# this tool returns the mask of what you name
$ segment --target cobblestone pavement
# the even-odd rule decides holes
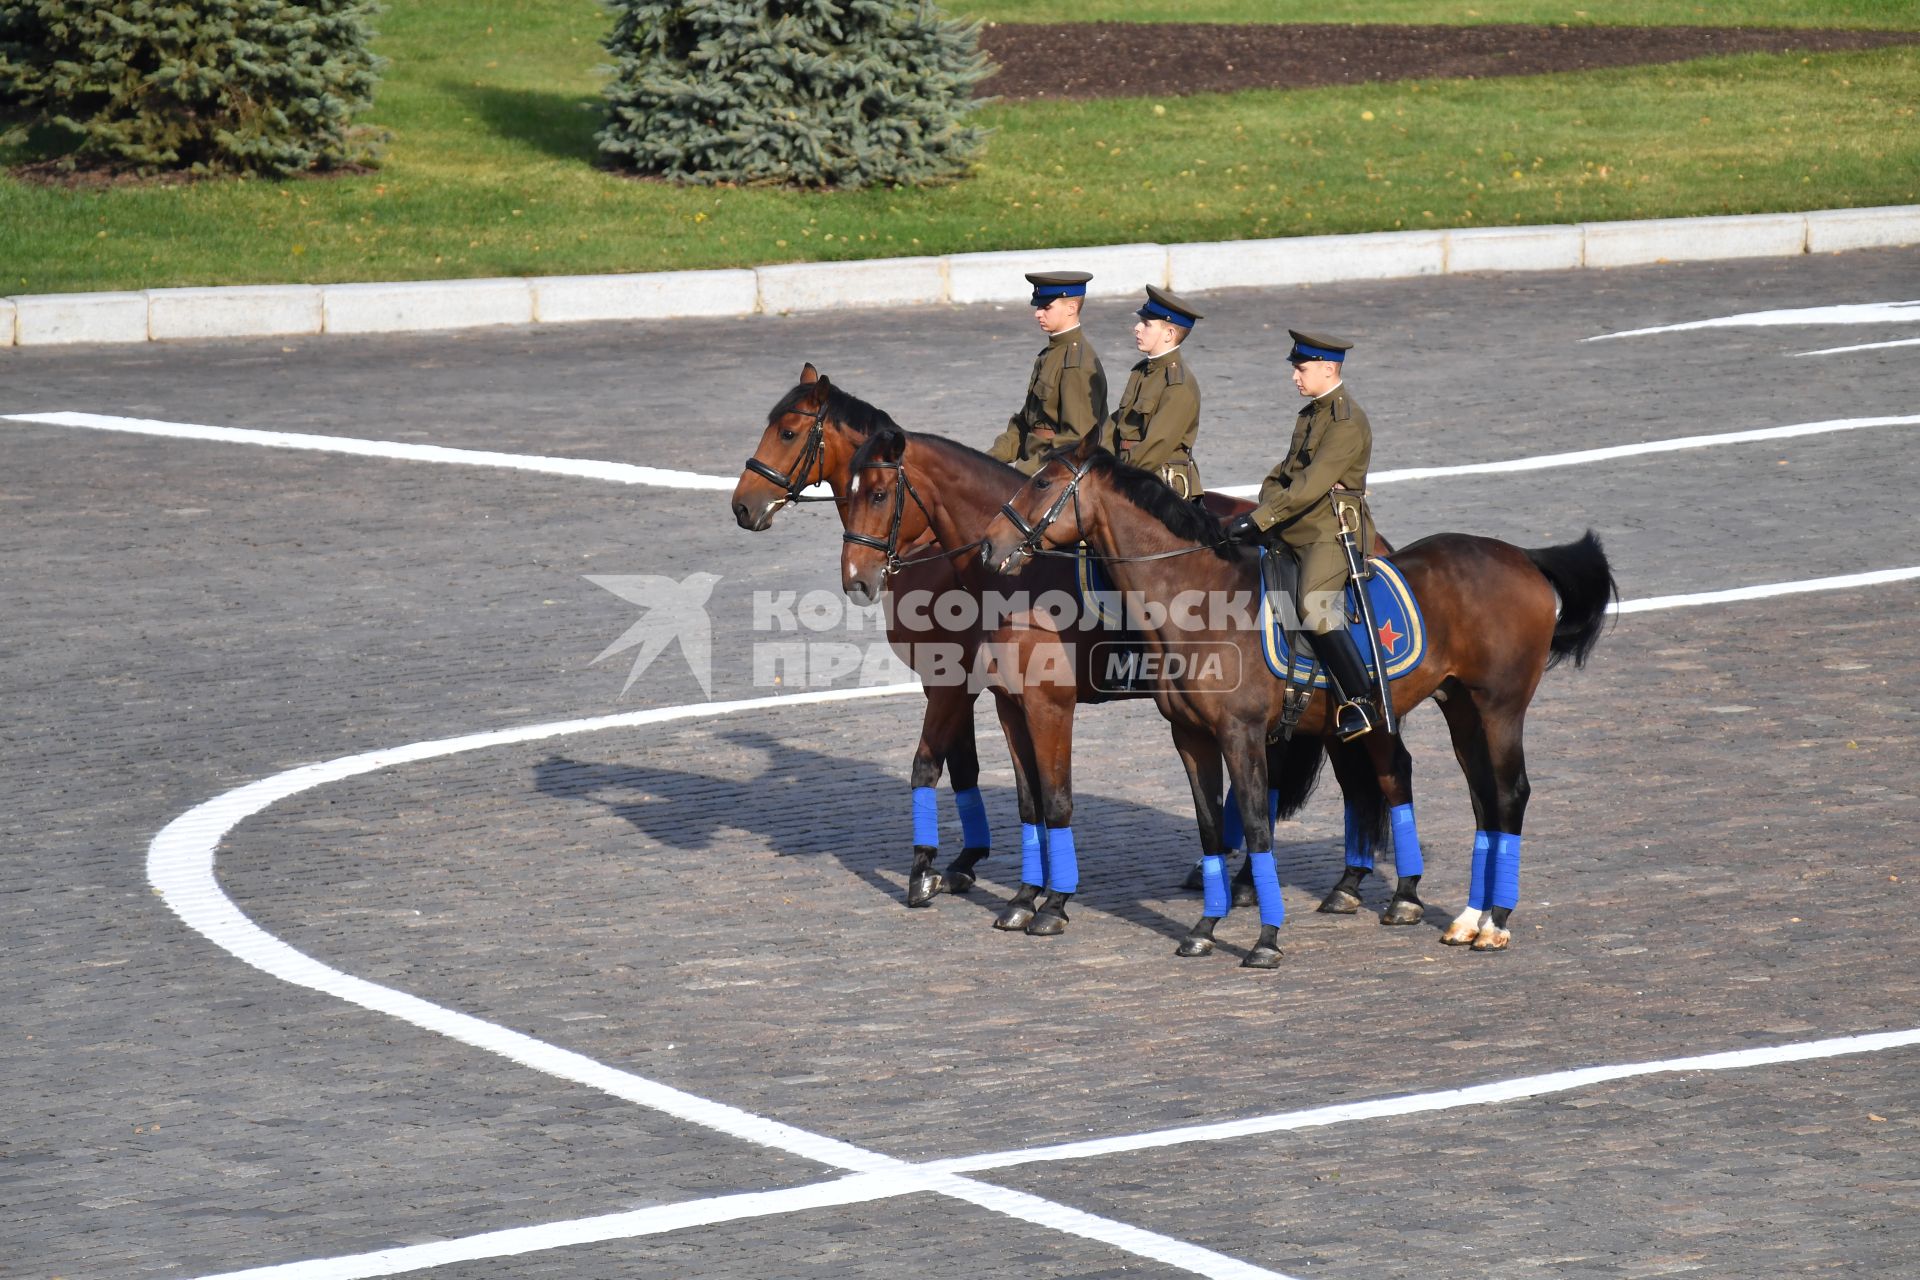
[[[1551,673],[1529,718],[1533,796],[1515,950],[1492,958],[1441,948],[1436,926],[1401,930],[1310,913],[1338,864],[1339,806],[1331,788],[1282,832],[1288,964],[1276,975],[1236,968],[1255,921],[1237,912],[1209,961],[1170,956],[1198,904],[1177,887],[1195,844],[1183,777],[1150,706],[1098,707],[1080,717],[1076,775],[1084,886],[1067,936],[1035,940],[986,927],[1017,871],[1011,779],[990,713],[978,718],[997,851],[980,891],[917,913],[902,908],[914,695],[588,733],[393,767],[299,794],[242,823],[220,847],[222,885],[260,926],[323,962],[685,1090],[907,1160],[968,1155],[1624,1062],[1920,1026],[1920,930],[1913,922],[1919,585],[1625,615],[1584,670]],[[189,1277],[821,1180],[836,1171],[687,1124],[260,974],[181,926],[145,882],[144,850],[162,825],[210,796],[301,763],[468,732],[699,701],[701,689],[671,651],[622,694],[629,657],[590,662],[638,613],[580,575],[716,572],[713,696],[754,696],[752,593],[838,589],[832,515],[808,509],[756,537],[735,529],[720,494],[0,423],[0,590],[9,716],[0,731],[9,1123],[0,1143],[0,1275]],[[1920,1271],[1920,1049],[1736,1071],[1652,1076],[1509,1104],[990,1171],[974,1175],[1296,1276],[1908,1276]],[[1356,338],[1352,385],[1377,424],[1376,468],[1445,464],[1825,419],[1920,413],[1920,361],[1909,347],[1793,360],[1793,352],[1914,335],[1896,325],[1728,328],[1583,344],[1594,334],[1763,309],[1920,297],[1920,256],[1874,252],[1814,259],[1216,293],[1193,345],[1207,400],[1201,463],[1214,484],[1255,480],[1294,410],[1275,362],[1289,324]],[[730,475],[805,358],[903,421],[984,443],[1015,398],[1035,342],[1015,307],[448,336],[0,353],[0,413],[70,410],[620,460]],[[1599,530],[1628,598],[1920,563],[1915,427],[1887,427],[1542,471],[1382,486],[1376,510],[1393,538],[1458,527],[1534,545]],[[1139,1256],[944,1198],[920,1195],[432,1269],[432,1279],[1178,1274]],[[1437,715],[1411,718],[1432,902],[1458,907],[1473,821]],[[1125,308],[1103,302],[1090,319],[1117,382]]]

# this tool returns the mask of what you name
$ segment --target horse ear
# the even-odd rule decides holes
[[[810,361],[803,365],[799,381],[801,385],[810,385],[822,379],[816,368]]]
[[[1098,440],[1098,431],[1093,431],[1083,436],[1074,449],[1072,456],[1079,462],[1083,463],[1090,460],[1100,448]]]

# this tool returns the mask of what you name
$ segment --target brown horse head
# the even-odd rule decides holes
[[[739,527],[756,532],[768,529],[777,510],[798,498],[802,489],[828,480],[827,418],[832,389],[831,382],[810,363],[805,364],[798,383],[770,410],[766,428],[752,456],[747,461],[732,496],[731,507]]]
[[[863,606],[878,600],[895,568],[901,551],[928,534],[927,512],[913,491],[905,467],[908,434],[891,425],[872,432],[855,453],[849,465],[849,477],[842,511],[843,521],[842,583],[848,597]]]
[[[1097,463],[1112,459],[1091,433],[1074,446],[1051,455],[989,525],[981,543],[981,563],[998,572],[1018,575],[1039,551],[1072,547],[1083,539],[1082,512],[1077,497]]]

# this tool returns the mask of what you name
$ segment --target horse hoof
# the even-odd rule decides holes
[[[1032,907],[1024,904],[1008,904],[993,922],[994,928],[1005,931],[1021,931],[1036,917]]]
[[[1068,922],[1068,917],[1062,913],[1043,909],[1034,914],[1032,919],[1025,925],[1024,930],[1029,936],[1057,936],[1063,933]]]
[[[1190,869],[1182,885],[1183,890],[1189,892],[1198,892],[1204,889],[1204,880],[1201,862],[1196,862]]]
[[[988,848],[964,848],[949,865],[944,874],[944,892],[953,895],[965,895],[977,884],[972,868],[981,860],[990,854]]]
[[[923,908],[929,906],[934,898],[942,891],[944,884],[943,878],[934,873],[914,877],[910,880],[907,898],[907,905],[912,908]]]
[[[1176,956],[1186,958],[1204,957],[1213,953],[1215,944],[1212,938],[1189,936],[1183,938],[1176,948]]]
[[[1279,968],[1282,958],[1282,953],[1279,948],[1257,944],[1248,953],[1241,963],[1241,967],[1245,968],[1269,970]]]
[[[1231,902],[1234,907],[1249,907],[1257,905],[1257,888],[1249,881],[1234,880],[1232,887],[1232,895]]]
[[[1479,931],[1472,942],[1471,949],[1476,952],[1504,951],[1508,948],[1511,940],[1510,930],[1488,926]]]
[[[1389,906],[1379,918],[1383,926],[1408,926],[1420,923],[1424,915],[1424,905],[1416,899],[1406,899],[1396,898],[1390,902]]]
[[[1337,887],[1327,895],[1317,909],[1319,913],[1349,915],[1357,913],[1361,905],[1361,899],[1355,894],[1347,890]]]
[[[1443,934],[1441,940],[1444,945],[1455,946],[1471,945],[1477,940],[1478,926],[1472,923],[1462,923],[1455,921]]]

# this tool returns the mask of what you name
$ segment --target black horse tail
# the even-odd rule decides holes
[[[1552,636],[1549,669],[1570,657],[1576,667],[1583,666],[1603,632],[1611,605],[1617,600],[1618,592],[1608,559],[1596,534],[1590,528],[1579,541],[1558,546],[1524,550],[1528,558],[1550,583],[1560,598],[1560,614]]]
[[[1358,835],[1363,849],[1373,851],[1389,847],[1390,807],[1375,770],[1363,746],[1349,742],[1333,741],[1326,743],[1326,751],[1343,753],[1343,758],[1351,760],[1353,767],[1341,771],[1336,767],[1348,812],[1348,830]],[[1395,749],[1404,755],[1406,750],[1403,742]]]
[[[1315,789],[1326,757],[1324,741],[1318,737],[1296,734],[1286,742],[1270,746],[1268,756],[1269,786],[1278,793],[1278,819],[1291,818],[1303,808]]]

